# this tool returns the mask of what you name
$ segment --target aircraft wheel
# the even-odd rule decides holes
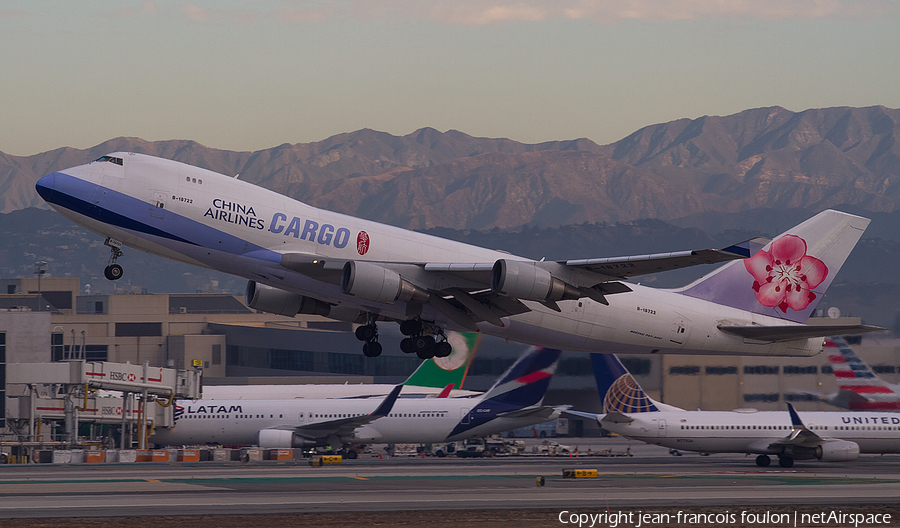
[[[411,338],[413,348],[417,353],[420,351],[427,351],[431,352],[435,347],[435,341],[433,336],[419,336]]]
[[[368,342],[363,345],[363,352],[366,357],[378,357],[382,352],[382,345],[377,342]]]
[[[420,350],[416,351],[416,355],[421,359],[425,360],[430,359],[434,357],[433,351],[431,350],[426,349],[424,350]]]
[[[771,464],[771,459],[766,455],[760,455],[756,458],[756,462],[757,466],[762,467],[767,467]]]
[[[367,325],[359,326],[355,331],[356,338],[361,341],[371,341],[377,334],[377,328],[373,325],[369,324]]]
[[[358,453],[354,450],[349,450],[344,454],[345,458],[352,460],[357,459],[358,457]]]
[[[422,330],[422,324],[420,320],[414,319],[409,319],[401,322],[400,325],[400,331],[402,335],[409,336],[414,336],[420,334]]]
[[[115,264],[111,264],[105,268],[104,272],[104,276],[109,280],[117,280],[121,278],[124,272],[122,266]]]
[[[792,467],[794,463],[794,459],[792,457],[788,456],[782,456],[784,457],[779,457],[779,465],[784,468],[790,468]]]
[[[443,450],[439,450],[435,452],[435,456],[442,458],[447,456],[446,452]]]
[[[400,343],[400,347],[401,351],[408,354],[415,353],[415,349],[413,347],[412,338],[403,338]]]
[[[445,357],[449,357],[452,352],[452,347],[449,342],[443,341],[444,342],[437,343],[435,349],[435,354],[434,352],[435,357],[439,357],[443,358]]]

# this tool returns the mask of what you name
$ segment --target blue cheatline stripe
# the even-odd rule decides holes
[[[45,201],[119,228],[154,236],[199,247],[212,247],[218,239],[222,241],[221,247],[215,249],[238,255],[250,255],[254,258],[279,263],[281,258],[280,254],[214,228],[203,223],[192,220],[168,210],[164,210],[165,219],[154,219],[172,228],[177,224],[184,237],[173,233],[174,229],[163,229],[140,221],[114,210],[134,212],[149,208],[150,204],[120,192],[108,189],[99,189],[107,192],[103,202],[112,206],[101,207],[88,201],[97,186],[57,171],[54,175],[56,182],[53,189],[38,183],[37,190]],[[58,191],[58,187],[64,187],[72,193]]]
[[[111,211],[59,191],[43,188],[40,193],[43,199],[48,202],[80,214],[120,228],[194,245],[201,245],[162,230],[137,221],[133,219]]]

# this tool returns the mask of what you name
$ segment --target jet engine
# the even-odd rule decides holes
[[[825,462],[848,462],[858,460],[860,452],[859,445],[855,442],[843,440],[834,440],[826,442],[815,448],[815,455],[818,460]]]
[[[262,285],[249,280],[246,290],[246,304],[252,308],[265,312],[292,317],[298,314],[313,314],[327,317],[331,310],[331,305],[322,301],[287,291]]]
[[[321,444],[296,435],[293,431],[289,430],[264,429],[259,431],[258,436],[258,444],[260,448],[295,448],[314,447]]]
[[[430,294],[402,278],[398,273],[373,263],[361,261],[348,261],[344,266],[341,279],[341,289],[343,293],[378,302],[387,303],[395,301],[409,301],[424,302],[428,300]]]
[[[521,299],[539,301],[575,300],[583,296],[579,289],[568,284],[554,277],[547,271],[536,266],[532,262],[500,259],[494,263],[491,274],[491,289],[494,293],[502,294]]]

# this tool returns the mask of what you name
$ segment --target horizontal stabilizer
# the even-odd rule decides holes
[[[620,423],[628,424],[634,421],[634,419],[624,414],[617,412],[609,412],[600,420],[601,426],[603,422],[615,423],[619,424]]]
[[[764,326],[752,325],[744,326],[718,325],[719,330],[730,334],[757,341],[772,342],[790,341],[818,337],[826,337],[840,335],[854,335],[871,332],[884,331],[884,328],[868,325],[800,325],[778,326]]]

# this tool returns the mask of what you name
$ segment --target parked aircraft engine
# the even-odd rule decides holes
[[[246,290],[246,304],[252,308],[265,312],[292,317],[298,314],[312,314],[328,317],[332,306],[322,301],[276,288],[269,287],[259,284],[254,281],[249,281]]]
[[[494,293],[506,295],[526,300],[541,301],[575,300],[583,296],[580,290],[554,277],[547,271],[534,265],[533,263],[513,260],[501,259],[496,261],[492,269],[491,278],[491,289]]]
[[[294,448],[315,447],[318,443],[296,435],[293,431],[287,430],[265,429],[259,431],[258,436],[258,444],[260,448]]]
[[[815,452],[816,458],[824,462],[845,462],[854,461],[859,458],[860,450],[859,446],[856,442],[841,440],[832,440],[824,443],[816,448]]]
[[[344,266],[341,279],[341,289],[344,294],[353,295],[365,299],[378,302],[389,303],[395,301],[407,301],[426,302],[430,296],[428,292],[417,287],[404,279],[397,273],[376,264],[362,261],[349,261]]]

